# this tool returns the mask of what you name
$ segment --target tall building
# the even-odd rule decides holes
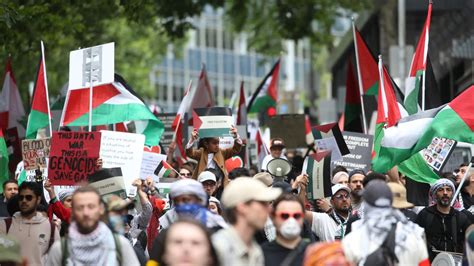
[[[191,79],[195,88],[203,62],[206,66],[208,76],[214,95],[215,102],[221,106],[228,106],[232,99],[238,102],[240,83],[243,79],[246,93],[248,99],[278,58],[265,56],[248,49],[248,43],[245,33],[237,34],[232,33],[226,26],[223,10],[207,7],[200,17],[192,19],[195,29],[189,31],[188,39],[182,51],[177,51],[173,45],[169,44],[166,58],[154,67],[150,76],[152,82],[156,88],[156,104],[165,112],[172,112],[176,111],[181,101],[185,88]],[[310,69],[309,42],[299,42],[297,46],[293,41],[284,41],[285,52],[283,50],[282,63],[280,70],[279,97],[281,101],[278,108],[280,113],[298,112],[303,108],[298,98],[302,90],[309,89]]]

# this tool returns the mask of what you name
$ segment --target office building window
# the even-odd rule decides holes
[[[216,29],[207,28],[206,31],[206,47],[218,48],[217,47],[217,33]]]

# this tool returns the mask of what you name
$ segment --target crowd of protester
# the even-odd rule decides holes
[[[224,165],[225,160],[238,153],[244,144],[233,127],[234,146],[228,149],[219,149],[219,138],[200,139],[195,130],[185,148],[190,160],[179,164],[173,156],[174,144],[168,152],[168,161],[178,170],[168,194],[160,193],[152,178],[132,182],[137,189],[136,197],[124,199],[115,195],[103,196],[93,187],[86,185],[56,193],[55,187],[46,179],[25,181],[20,184],[13,178],[3,183],[3,197],[0,202],[0,265],[248,265],[430,265],[440,253],[450,254],[461,263],[474,265],[474,230],[473,221],[474,171],[469,173],[458,197],[454,200],[454,193],[468,167],[463,164],[451,178],[441,178],[430,187],[428,206],[417,206],[407,201],[407,193],[403,180],[395,169],[390,173],[365,172],[361,168],[349,172],[341,165],[334,168],[330,177],[332,184],[330,198],[308,199],[306,193],[310,181],[308,175],[302,173],[302,155],[286,152],[284,139],[272,138],[269,155],[259,167],[237,168],[228,173]],[[291,173],[284,178],[276,178],[267,171],[267,165],[274,157],[289,160],[292,165]]]

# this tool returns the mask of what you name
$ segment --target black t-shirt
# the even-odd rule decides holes
[[[280,265],[284,261],[288,254],[290,254],[293,250],[282,246],[275,241],[271,241],[273,242],[268,242],[262,245],[261,247],[263,251],[265,262],[265,266],[276,266]],[[306,242],[301,243],[303,246],[298,253],[294,258],[290,265],[293,266],[299,266],[303,265],[304,254],[307,246],[310,243]]]

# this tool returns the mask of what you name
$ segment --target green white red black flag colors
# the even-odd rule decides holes
[[[9,179],[9,166],[8,168],[9,162],[9,156],[8,152],[7,147],[3,133],[3,130],[0,129],[0,181],[2,184],[7,180]],[[0,191],[3,192],[3,187],[0,186]]]
[[[41,42],[41,56],[38,69],[36,81],[34,89],[31,110],[28,119],[26,134],[26,139],[35,139],[38,130],[46,127],[49,125],[50,134],[52,133],[51,120],[51,116],[49,104],[49,98],[47,80],[46,67],[43,42]]]
[[[364,132],[364,126],[363,128],[362,118],[361,97],[358,86],[356,76],[353,68],[352,61],[349,57],[347,64],[346,85],[345,104],[345,108],[343,116],[343,128],[348,131],[357,132]]]
[[[11,63],[11,58],[8,58],[6,65],[3,86],[2,90],[0,94],[0,129],[17,128],[20,137],[24,137],[24,126],[21,125],[20,122],[24,117],[25,113],[15,78],[12,68]]]
[[[164,160],[162,160],[157,167],[154,172],[154,174],[161,178],[164,178],[170,176],[172,171],[175,171],[173,167],[170,165]]]
[[[317,151],[315,156],[307,156],[304,161],[302,169],[302,173],[308,174],[309,179],[309,183],[307,189],[307,197],[312,200],[331,196],[331,151]]]
[[[276,106],[278,99],[278,84],[279,78],[280,58],[275,64],[271,70],[262,81],[251,98],[247,107],[248,113],[259,113],[266,112],[270,116],[276,115]]]

